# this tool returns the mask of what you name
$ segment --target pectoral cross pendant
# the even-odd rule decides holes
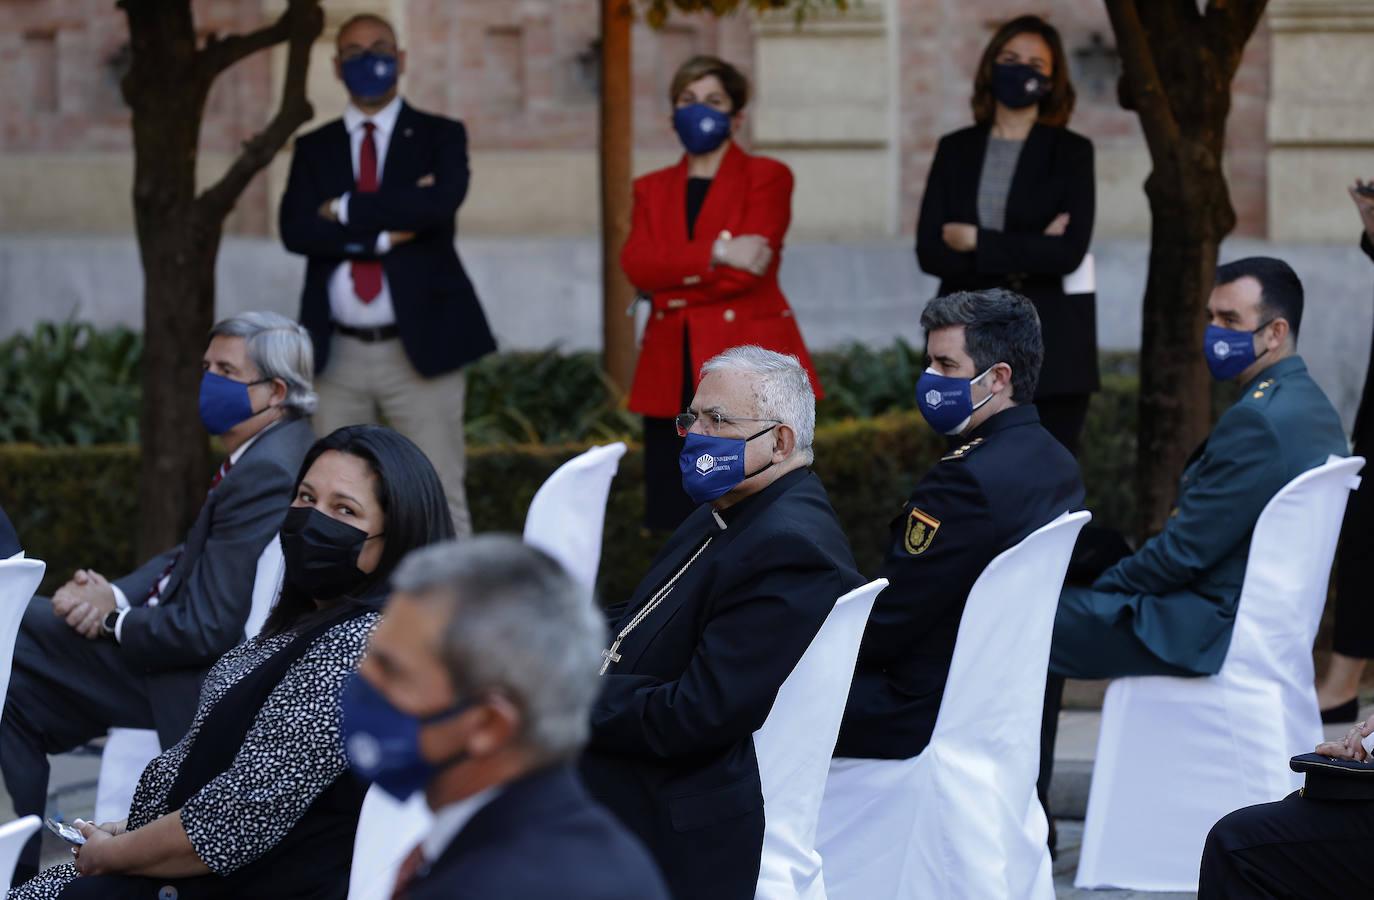
[[[621,643],[621,639],[617,638],[612,644],[610,648],[602,651],[603,663],[598,674],[604,676],[612,663],[618,663],[622,657],[617,651]]]

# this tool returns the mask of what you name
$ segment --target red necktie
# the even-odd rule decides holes
[[[410,887],[424,862],[422,850],[422,845],[416,845],[402,863],[398,871],[394,889],[391,894],[391,900],[404,900],[408,893]]]
[[[145,602],[152,601],[156,601],[159,597],[162,584],[171,573],[179,561],[181,553],[177,553],[153,584],[145,598]],[[217,487],[232,468],[233,463],[227,456],[211,480],[210,490],[213,491]],[[150,605],[157,605],[155,602]]]
[[[364,123],[365,134],[360,149],[356,192],[361,193],[375,192],[378,188],[377,153],[374,137],[375,124],[369,121]],[[381,290],[383,272],[380,260],[353,260],[351,264],[351,272],[355,293],[361,302],[368,304],[378,296]]]

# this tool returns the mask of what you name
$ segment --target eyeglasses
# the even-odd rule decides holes
[[[723,425],[744,422],[766,422],[778,424],[783,424],[780,420],[769,418],[754,418],[729,416],[716,411],[711,411],[701,414],[688,411],[680,414],[674,420],[678,436],[685,437],[697,421],[702,418],[706,418],[713,429],[718,429]]]

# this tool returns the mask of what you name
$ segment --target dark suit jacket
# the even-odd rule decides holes
[[[916,252],[921,269],[941,279],[939,294],[1006,286],[1031,299],[1040,315],[1045,352],[1036,397],[1088,393],[1099,388],[1094,295],[1064,295],[1061,279],[1078,268],[1090,245],[1095,207],[1094,156],[1092,142],[1068,129],[1036,125],[1024,144],[1007,200],[1004,232],[979,228],[976,251],[956,252],[943,243],[942,225],[953,222],[978,224],[977,193],[990,131],[986,126],[972,126],[941,138],[928,177],[917,227]],[[1065,236],[1044,236],[1043,231],[1058,214],[1068,212],[1071,220]]]
[[[493,800],[474,815],[431,868],[412,882],[407,900],[658,900],[670,900],[662,878],[645,849],[605,810],[590,799],[573,770],[561,766],[535,773],[506,786]]]
[[[996,414],[951,447],[951,452],[923,477],[892,524],[891,537],[881,573],[891,584],[876,600],[865,634],[835,756],[897,759],[917,756],[928,744],[940,706],[966,598],[975,581],[994,558],[1058,516],[1082,506],[1085,491],[1077,462],[1041,425],[1034,406],[1017,406]]]
[[[677,900],[752,898],[757,884],[764,824],[761,785],[752,736],[764,723],[778,691],[839,597],[862,582],[846,539],[818,477],[807,468],[792,472],[721,514],[729,527],[720,529],[708,504],[697,509],[671,537],[634,594],[613,634],[685,563],[709,534],[714,540],[657,608],[620,646],[621,659],[604,678],[605,686],[592,714],[592,737],[581,768],[593,795],[619,816],[650,848]]]
[[[210,492],[183,544],[151,559],[134,572],[115,581],[133,607],[122,623],[119,653],[133,671],[147,674],[154,717],[163,747],[168,747],[181,738],[194,715],[204,674],[222,654],[242,640],[250,608],[258,558],[281,527],[304,456],[314,440],[308,419],[297,419],[272,426],[250,445],[218,486]],[[156,607],[145,605],[148,593],[174,558],[177,562]]]
[[[349,137],[341,118],[296,139],[287,187],[280,207],[280,230],[287,250],[309,257],[300,318],[312,336],[317,373],[326,369],[332,325],[328,291],[330,277],[340,263],[353,259],[375,259],[375,240],[381,231],[414,231],[417,237],[380,257],[394,306],[400,337],[412,365],[422,376],[431,377],[457,369],[495,349],[495,344],[472,285],[455,250],[456,215],[469,186],[466,130],[461,122],[421,112],[403,104],[387,149],[378,192],[356,192]],[[349,192],[348,226],[328,221],[318,214],[321,204]],[[428,174],[434,177],[433,187],[419,187],[417,183]]]
[[[16,531],[2,508],[0,508],[0,560],[6,559],[18,553],[22,548]]]

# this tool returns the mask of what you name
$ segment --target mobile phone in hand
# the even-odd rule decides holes
[[[1358,194],[1365,197],[1374,197],[1374,181],[1366,184],[1357,185],[1355,189]]]
[[[47,828],[69,843],[78,846],[84,845],[87,841],[80,831],[72,825],[58,821],[49,817],[46,821]]]

